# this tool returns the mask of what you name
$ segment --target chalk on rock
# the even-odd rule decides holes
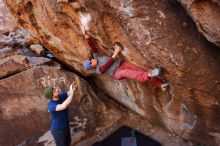
[[[89,26],[91,21],[91,16],[89,12],[84,8],[79,11],[81,25],[86,31],[89,30]]]

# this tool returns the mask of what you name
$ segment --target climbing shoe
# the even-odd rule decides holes
[[[160,68],[156,68],[152,70],[148,73],[149,78],[150,77],[155,77],[159,75],[160,75],[161,71],[161,69]]]
[[[165,91],[169,88],[169,83],[163,83],[161,84],[161,88],[164,92]]]

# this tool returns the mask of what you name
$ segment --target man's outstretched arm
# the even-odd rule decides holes
[[[61,104],[58,104],[56,107],[56,111],[60,111],[66,109],[68,107],[72,100],[73,96],[74,93],[77,87],[75,80],[71,85],[70,88],[70,90],[69,90],[67,99]]]
[[[84,36],[93,53],[98,53],[98,50],[95,45],[93,41],[88,34],[85,33]]]
[[[113,63],[118,54],[121,50],[121,48],[116,48],[118,49],[115,49],[114,53],[111,58],[109,58],[107,62],[103,65],[99,67],[99,71],[102,73],[106,71]]]

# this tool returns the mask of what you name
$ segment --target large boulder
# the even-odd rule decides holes
[[[54,140],[49,141],[50,131],[45,138],[43,135],[38,141],[38,138],[46,132],[50,127],[50,116],[47,110],[47,104],[49,100],[43,97],[42,93],[45,87],[52,86],[60,87],[63,91],[67,91],[72,81],[76,80],[79,87],[74,96],[74,103],[72,103],[69,109],[70,113],[70,126],[72,130],[72,137],[74,143],[77,143],[86,137],[90,137],[96,133],[104,130],[116,122],[121,118],[122,114],[119,107],[112,101],[104,102],[98,97],[106,98],[106,96],[96,89],[96,94],[93,88],[84,80],[70,72],[62,70],[59,67],[37,66],[7,78],[0,80],[0,88],[1,98],[0,109],[1,113],[0,124],[1,131],[0,132],[1,139],[0,140],[0,145],[13,145],[17,144],[30,145],[34,143],[49,143],[54,146]],[[42,140],[43,136],[44,140]]]
[[[4,78],[8,76],[10,76],[23,71],[34,66],[40,65],[43,64],[50,62],[50,59],[45,58],[41,57],[27,57],[20,55],[12,55],[12,56],[2,59],[0,59],[0,65],[1,69],[0,74],[0,78]]]
[[[117,104],[110,100],[107,100],[107,96],[98,89],[94,87],[93,88],[84,80],[72,73],[63,69],[61,65],[49,58],[46,58],[49,52],[44,49],[40,44],[28,46],[32,43],[35,42],[24,29],[20,29],[14,32],[10,32],[7,36],[3,35],[0,41],[5,47],[0,49],[0,87],[1,99],[0,110],[1,112],[0,125],[1,130],[0,135],[1,136],[0,145],[55,145],[54,139],[53,139],[49,130],[51,121],[49,113],[47,111],[47,104],[49,100],[43,97],[42,93],[45,87],[51,86],[60,87],[63,91],[67,91],[72,81],[76,80],[79,87],[74,97],[74,101],[71,105],[69,110],[70,112],[70,120],[71,134],[74,144],[78,143],[87,137],[95,136],[99,132],[103,132],[107,128],[118,121],[122,115],[121,108]]]
[[[1,0],[0,1],[0,35],[9,31],[12,31],[15,27],[16,29],[17,25],[16,22],[14,18],[11,14],[7,7],[6,7],[4,2]]]
[[[28,46],[34,43],[38,43],[38,40],[33,38],[28,32],[28,31],[22,28],[21,28],[14,31],[8,32],[8,34],[6,35],[0,35],[0,48],[2,48],[8,46],[15,46],[13,47],[17,46],[19,47]]]
[[[197,26],[199,31],[211,42],[212,42],[218,46],[219,48],[220,46],[220,1],[218,0],[178,0],[184,7],[195,22]]]
[[[30,32],[32,36],[39,39],[41,43],[51,51],[55,57],[68,66],[84,75],[91,75],[94,73],[83,71],[82,65],[82,61],[91,55],[90,50],[82,36],[80,25],[84,24],[86,28],[90,30],[88,33],[92,36],[99,47],[99,51],[107,55],[111,55],[114,50],[111,48],[113,43],[117,41],[121,42],[125,48],[121,53],[120,57],[129,61],[147,70],[157,66],[162,67],[165,71],[165,77],[171,84],[171,88],[165,92],[146,83],[140,83],[129,80],[118,81],[106,75],[94,75],[93,78],[97,86],[109,95],[124,105],[145,118],[184,138],[210,145],[219,145],[219,140],[220,126],[218,122],[220,119],[219,97],[220,89],[220,59],[219,57],[220,49],[208,42],[197,30],[196,26],[180,4],[176,1],[164,0],[134,1],[130,0],[126,1],[109,1],[105,0],[99,1],[91,0],[75,2],[75,1],[50,0],[46,1],[12,0],[7,0],[6,3],[12,13],[16,18],[18,22]],[[86,20],[78,10],[81,7],[85,7],[90,15]],[[90,25],[85,25],[86,21],[91,19]],[[214,24],[218,24],[217,20],[212,19]]]
[[[42,95],[44,88],[48,86],[53,86],[60,87],[63,91],[68,90],[68,86],[72,80],[76,80],[78,84],[78,89],[74,97],[74,102],[70,105],[69,110],[70,126],[71,130],[72,144],[77,146],[84,145],[91,145],[96,142],[102,140],[123,125],[129,125],[132,127],[136,127],[149,136],[154,138],[166,146],[180,144],[184,146],[191,143],[189,142],[184,142],[183,139],[168,132],[167,131],[161,132],[160,128],[156,129],[155,123],[151,125],[144,117],[143,119],[120,106],[98,88],[94,83],[90,82],[91,86],[85,80],[66,70],[67,68],[48,58],[40,57],[38,51],[36,53],[36,49],[41,48],[40,45],[35,45],[28,49],[23,46],[13,46],[15,47],[9,46],[0,50],[1,76],[0,84],[1,88],[0,91],[2,100],[0,105],[1,117],[0,121],[1,127],[0,137],[1,135],[0,145],[17,145],[24,146],[31,145],[54,146],[55,143],[49,129],[50,119],[47,107],[48,99],[45,99]]]
[[[19,30],[15,31],[17,32],[10,32],[8,36],[4,35],[1,36],[0,43],[1,43],[6,47],[0,48],[0,68],[1,66],[0,75],[0,79],[5,78],[13,75],[33,67],[36,66],[51,63],[52,61],[51,59],[39,56],[32,51],[26,47],[31,41],[32,40],[29,34],[27,33],[23,33],[25,32],[23,31],[28,32],[23,29]]]
[[[110,100],[105,94],[95,87],[91,87],[85,80],[70,72],[64,70],[62,66],[49,58],[45,58],[46,54],[41,45],[32,45],[28,48],[29,39],[24,39],[29,35],[19,35],[19,30],[4,37],[12,38],[11,41],[3,41],[7,47],[0,49],[0,93],[1,93],[0,97],[1,101],[0,106],[1,115],[0,122],[1,135],[0,145],[51,145],[51,146],[55,145],[54,139],[53,139],[49,130],[51,119],[49,114],[47,111],[47,104],[49,100],[43,97],[42,93],[45,88],[49,86],[60,87],[63,91],[67,91],[73,80],[77,80],[78,88],[74,96],[74,102],[72,102],[69,108],[70,114],[69,113],[72,140],[74,139],[73,144],[78,143],[88,137],[96,136],[97,133],[103,132],[107,128],[118,121],[122,116],[122,108],[118,106],[118,104]],[[39,47],[42,51],[39,55],[38,51]],[[43,52],[44,56],[40,56]]]

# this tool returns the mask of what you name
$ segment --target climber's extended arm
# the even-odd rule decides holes
[[[96,47],[94,43],[88,34],[85,33],[84,36],[93,53],[98,53],[98,49]]]
[[[114,62],[114,58],[110,57],[112,58],[109,58],[107,62],[103,65],[99,67],[99,71],[102,73],[106,71],[112,64]]]
[[[70,87],[70,90],[68,92],[68,96],[63,103],[57,105],[55,110],[57,111],[61,111],[67,108],[70,104],[73,98],[73,95],[77,88],[76,80],[75,82],[74,80]]]
[[[118,47],[118,48],[115,49],[114,53],[111,58],[109,58],[107,62],[103,65],[99,67],[99,71],[102,73],[106,71],[113,63],[118,54],[121,50],[122,49]]]

